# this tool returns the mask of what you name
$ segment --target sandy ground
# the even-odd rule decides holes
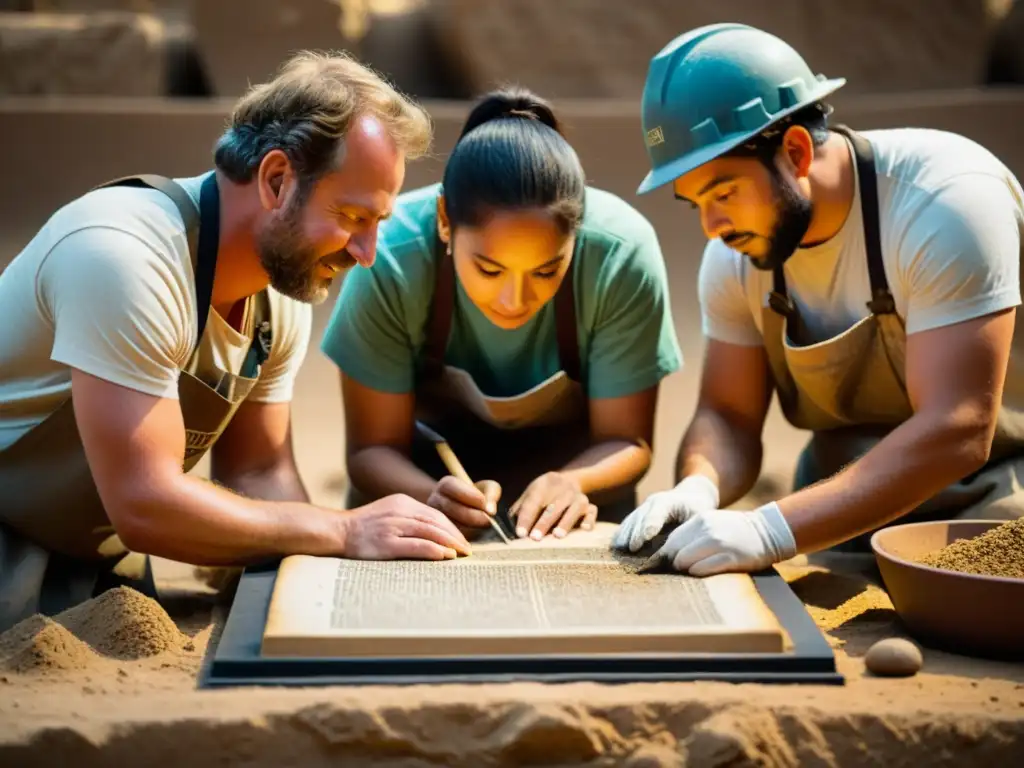
[[[196,762],[205,765],[327,765],[342,759],[386,765],[557,765],[562,764],[651,766],[844,765],[1013,765],[1024,755],[1024,665],[981,661],[924,649],[924,669],[913,678],[878,678],[865,671],[861,656],[875,639],[901,635],[899,623],[868,559],[848,557],[812,563],[801,557],[779,568],[834,644],[846,687],[741,685],[720,683],[505,685],[281,689],[195,690],[196,679],[204,653],[217,635],[225,614],[225,599],[192,578],[190,568],[162,562],[158,574],[167,609],[128,589],[110,592],[49,622],[35,618],[0,637],[0,764],[14,766],[55,765],[64,758],[91,766],[137,764],[154,768]]]

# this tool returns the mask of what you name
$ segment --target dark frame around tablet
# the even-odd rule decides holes
[[[551,655],[510,657],[408,658],[297,658],[260,656],[260,645],[279,563],[247,569],[241,577],[220,641],[208,650],[197,684],[200,689],[249,686],[399,685],[433,683],[487,683],[521,681],[554,682],[588,681],[610,683],[711,680],[741,683],[792,683],[843,685],[846,681],[837,669],[832,648],[795,593],[774,569],[751,574],[759,593],[789,635],[793,649],[782,653],[726,654],[681,654],[629,657]]]

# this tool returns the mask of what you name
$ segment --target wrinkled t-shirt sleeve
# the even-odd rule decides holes
[[[38,303],[55,328],[52,360],[105,380],[148,395],[177,400],[180,367],[190,354],[192,328],[194,323],[194,301],[185,271],[174,266],[175,255],[161,254],[134,235],[114,228],[97,226],[80,229],[61,239],[44,258],[37,276],[36,288]]]
[[[1021,301],[1020,280],[1021,237],[1024,230],[1024,208],[1013,180],[992,175],[973,174],[955,180],[937,193],[900,231],[905,232],[899,243],[898,262],[907,302],[906,329],[911,334],[964,321],[1019,305]]]
[[[653,228],[647,227],[633,241],[619,241],[614,252],[606,257],[597,282],[597,310],[587,359],[588,395],[593,398],[621,397],[648,389],[682,367],[682,354],[674,325],[666,270],[660,246]]]

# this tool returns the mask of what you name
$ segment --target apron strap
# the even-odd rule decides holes
[[[173,201],[183,219],[195,280],[197,303],[197,325],[196,346],[197,350],[204,333],[211,302],[219,239],[219,199],[215,173],[211,173],[203,182],[200,195],[200,205],[197,209],[191,198],[180,185],[168,178],[152,174],[143,174],[120,177],[101,184],[93,189],[99,189],[121,186],[152,188],[165,194]]]
[[[554,299],[556,324],[556,333],[561,366],[571,380],[582,383],[582,369],[580,355],[574,292],[574,272],[579,259],[575,259],[570,263],[568,273],[561,283]]]
[[[877,183],[873,149],[868,141],[845,125],[837,125],[832,128],[851,142],[860,183],[861,208],[870,283],[872,296],[867,306],[873,315],[890,314],[895,312],[895,303],[886,278],[881,245]],[[769,297],[769,304],[773,311],[790,319],[796,317],[796,309],[788,294],[782,265],[773,270],[773,289]]]
[[[836,125],[835,130],[849,139],[853,148],[860,184],[861,206],[868,266],[872,297],[867,306],[873,314],[890,314],[895,312],[895,304],[886,279],[881,245],[877,183],[873,149],[870,143],[856,132],[844,125]]]
[[[425,343],[425,374],[429,377],[439,376],[443,368],[455,302],[455,270],[453,260],[441,240],[436,237],[435,242],[436,263],[435,284]],[[574,294],[575,259],[566,277],[562,282],[554,298],[557,342],[561,367],[572,380],[581,382],[581,367]]]
[[[455,298],[455,274],[453,262],[440,238],[435,238],[435,279],[430,318],[427,328],[425,344],[425,374],[432,379],[440,375],[444,366],[444,359],[449,337]]]

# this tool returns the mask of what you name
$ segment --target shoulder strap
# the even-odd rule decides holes
[[[202,184],[199,209],[195,205],[191,198],[180,185],[168,178],[152,174],[143,174],[120,177],[99,185],[95,189],[119,186],[146,187],[162,192],[170,198],[178,209],[183,219],[195,281],[197,301],[197,327],[196,344],[197,348],[205,330],[211,301],[219,238],[219,199],[215,174],[211,173]]]
[[[452,259],[440,238],[435,236],[435,273],[434,288],[425,342],[425,374],[429,377],[439,376],[443,369],[445,354],[449,337],[455,298],[455,273]]]
[[[454,310],[456,277],[453,260],[441,240],[437,238],[435,243],[436,261],[435,284],[425,343],[425,375],[430,376],[439,375],[444,366],[444,359],[450,332],[452,315]],[[554,299],[556,334],[561,367],[572,380],[581,381],[581,368],[574,295],[574,260]]]
[[[578,325],[575,307],[574,284],[574,272],[579,259],[573,259],[569,266],[568,272],[558,289],[554,301],[555,307],[556,335],[561,366],[569,378],[577,382],[581,382],[581,363],[578,336]]]
[[[116,178],[99,185],[93,189],[100,189],[118,186],[147,187],[162,192],[172,200],[182,215],[188,239],[190,255],[194,266],[197,254],[196,241],[199,231],[200,217],[199,212],[191,198],[180,185],[168,178],[152,174],[139,174]]]
[[[856,132],[844,125],[838,125],[833,128],[849,139],[853,148],[860,186],[861,206],[870,283],[872,296],[867,305],[873,314],[889,314],[895,312],[895,304],[886,279],[881,244],[877,179],[873,150],[870,143]]]

